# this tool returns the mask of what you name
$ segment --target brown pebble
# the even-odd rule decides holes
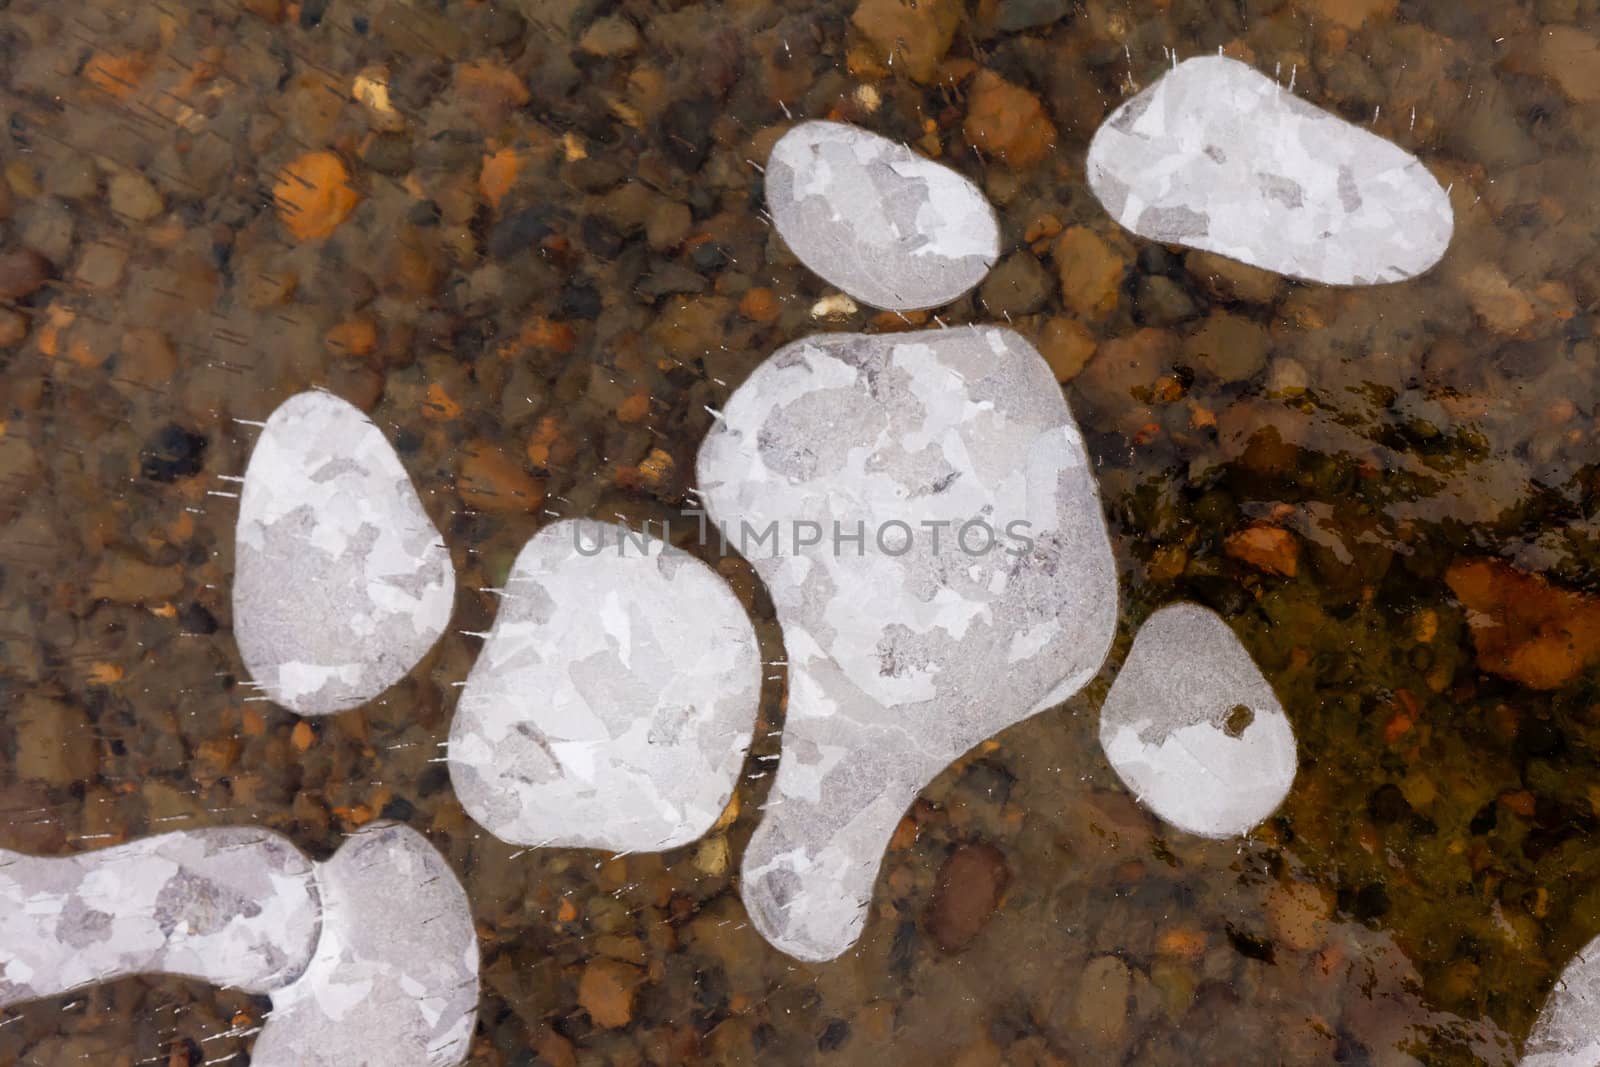
[[[633,1016],[635,994],[644,977],[640,968],[614,959],[596,958],[588,962],[579,981],[578,1001],[596,1025],[610,1029],[622,1028],[630,1023]]]
[[[1003,854],[996,848],[987,844],[966,844],[960,846],[946,859],[939,872],[934,893],[923,915],[924,926],[937,945],[946,952],[957,952],[965,947],[981,932],[997,908],[1011,876]]]
[[[489,444],[481,442],[466,446],[457,485],[462,498],[468,506],[478,510],[506,512],[533,512],[542,504],[544,499],[544,483],[526,472],[517,460]]]
[[[1064,317],[1054,317],[1045,321],[1037,340],[1037,346],[1059,382],[1069,382],[1078,376],[1094,354],[1096,345],[1093,335],[1080,321]]]
[[[1102,319],[1116,307],[1127,263],[1098,233],[1086,227],[1073,227],[1063,232],[1055,244],[1054,253],[1063,300],[1067,307],[1083,317],[1093,320]]]
[[[116,367],[116,377],[142,385],[160,385],[170,380],[177,368],[177,356],[168,340],[161,332],[151,329],[138,328],[127,331],[122,337]]]
[[[1235,533],[1226,538],[1225,547],[1226,554],[1247,563],[1265,572],[1291,578],[1298,572],[1299,543],[1292,533],[1278,527],[1259,525]]]
[[[995,156],[1012,169],[1021,169],[1034,165],[1046,157],[1055,146],[1057,132],[1037,96],[1029,91],[1006,81],[992,71],[979,71],[971,84],[963,132],[969,144],[983,152]]]
[[[127,250],[105,243],[93,243],[85,249],[74,276],[77,282],[92,289],[108,290],[117,286],[122,279],[129,258]]]
[[[5,309],[0,309],[0,348],[12,347],[18,344],[27,336],[28,328],[27,319],[19,313]]]
[[[0,253],[0,300],[17,300],[27,297],[43,286],[50,276],[50,265],[42,256],[30,249],[23,248]]]
[[[927,0],[909,5],[899,0],[862,0],[851,17],[852,24],[870,43],[877,59],[891,71],[904,71],[913,81],[926,82],[934,77],[940,61],[950,47],[963,16],[962,5],[954,0]]]

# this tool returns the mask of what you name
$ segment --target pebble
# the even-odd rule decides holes
[[[998,907],[1002,896],[1011,879],[1011,872],[1001,851],[990,844],[964,844],[957,847],[944,862],[939,871],[934,892],[923,914],[924,927],[941,950],[952,953],[961,951],[983,930]]]
[[[360,201],[359,194],[349,185],[349,173],[339,156],[329,150],[304,154],[286,166],[273,188],[273,199],[280,221],[299,242],[327,238],[342,224]]]
[[[75,280],[91,289],[104,290],[114,289],[121,281],[129,258],[126,249],[103,243],[93,243],[86,248],[75,273]]]
[[[579,41],[579,47],[585,52],[596,57],[613,58],[632,54],[637,51],[641,43],[639,32],[627,18],[613,15],[597,19],[585,30]]]
[[[969,89],[967,113],[962,132],[967,141],[981,152],[993,155],[1012,169],[1024,169],[1040,162],[1056,149],[1057,132],[1038,97],[1030,91],[1006,81],[992,71],[982,70],[974,78]]]
[[[1103,955],[1094,958],[1086,965],[1079,980],[1079,994],[1075,1003],[1073,1024],[1077,1032],[1087,1036],[1092,1043],[1103,1048],[1119,1048],[1125,1043],[1128,1020],[1128,1005],[1132,988],[1132,975],[1125,963],[1115,956]]]
[[[9,715],[15,734],[15,770],[18,778],[57,787],[68,787],[93,777],[98,769],[99,743],[95,728],[83,708],[33,692],[22,696]]]
[[[1023,250],[1003,258],[984,281],[980,289],[980,298],[988,313],[995,316],[1021,316],[1031,314],[1041,309],[1052,293],[1053,283],[1051,276],[1030,252]]]
[[[1005,32],[1018,32],[1050,25],[1068,16],[1073,10],[1073,0],[999,0],[995,14],[995,26]]]
[[[1165,821],[1189,833],[1220,839],[1245,833],[1272,814],[1292,786],[1297,768],[1295,735],[1273,691],[1227,623],[1210,610],[1187,602],[1158,609],[1140,628],[1102,706],[1099,737],[1109,763],[1139,801]]]
[[[1178,325],[1195,317],[1198,312],[1197,305],[1180,283],[1164,275],[1145,275],[1139,278],[1135,293],[1134,302],[1136,319],[1142,324],[1168,327]]]
[[[1209,296],[1223,301],[1270,306],[1283,297],[1288,284],[1281,275],[1213,253],[1192,249],[1185,257],[1185,268]]]
[[[1040,331],[1036,344],[1041,354],[1049,365],[1058,382],[1070,382],[1079,375],[1095,353],[1096,343],[1093,334],[1078,320],[1065,317],[1053,317],[1046,320]]]
[[[17,301],[26,298],[41,288],[50,277],[50,264],[43,256],[28,247],[0,252],[0,300]]]
[[[579,980],[578,1001],[596,1025],[610,1030],[627,1026],[633,1019],[636,991],[644,980],[644,973],[639,967],[617,960],[605,958],[594,958],[587,963]]]
[[[1479,668],[1537,690],[1554,690],[1569,684],[1600,659],[1600,599],[1561,589],[1538,575],[1524,573],[1493,559],[1464,559],[1454,562],[1445,573],[1445,582],[1466,609]]]
[[[1219,55],[1188,59],[1124,104],[1098,129],[1090,145],[1086,171],[1091,189],[1111,216],[1133,232],[1156,241],[1217,252],[1286,275],[1329,284],[1358,285],[1398,281],[1423,273],[1443,256],[1454,230],[1453,210],[1444,189],[1416,157],[1372,133],[1304,102],[1275,80],[1242,63]]]
[[[1117,305],[1124,276],[1128,268],[1128,262],[1092,229],[1082,226],[1065,229],[1056,241],[1053,254],[1058,273],[1062,299],[1067,307],[1081,317],[1094,321],[1104,320]]]
[[[879,61],[891,70],[903,70],[916,82],[927,82],[932,80],[945,53],[949,50],[964,14],[960,0],[924,0],[912,6],[897,0],[861,0],[851,18],[852,24],[872,46]]]
[[[1252,320],[1220,311],[1215,311],[1183,342],[1182,359],[1190,367],[1223,383],[1248,381],[1265,368],[1270,342],[1268,331]]]
[[[953,301],[979,283],[999,256],[999,228],[995,214],[980,190],[958,172],[917,155],[908,147],[851,125],[813,120],[794,127],[776,143],[766,163],[765,192],[775,229],[795,255],[811,270],[858,301],[883,309],[905,311],[934,307]]]
[[[1274,884],[1267,896],[1266,911],[1269,930],[1275,942],[1295,951],[1306,952],[1321,946],[1327,934],[1328,921],[1332,913],[1332,903],[1326,893],[1317,886],[1306,882],[1291,881]]]
[[[115,214],[135,222],[148,222],[161,214],[165,207],[164,201],[155,186],[141,174],[124,171],[113,175],[108,184],[108,195],[111,209]]]
[[[651,249],[657,252],[669,252],[681,245],[688,236],[693,222],[690,208],[683,203],[662,198],[657,201],[646,222],[646,236]]]
[[[123,552],[109,551],[103,556],[90,581],[89,592],[93,598],[131,604],[156,604],[177,596],[184,589],[184,578],[178,567],[151,564]]]
[[[456,485],[464,503],[475,510],[505,513],[531,513],[537,511],[545,500],[545,485],[526,471],[516,458],[488,443],[481,442],[464,446]]]
[[[28,335],[28,321],[22,314],[8,309],[0,308],[0,347],[12,347],[18,344]]]
[[[1256,525],[1230,535],[1224,543],[1226,554],[1267,573],[1287,577],[1294,577],[1298,570],[1299,542],[1290,531],[1270,525]]]

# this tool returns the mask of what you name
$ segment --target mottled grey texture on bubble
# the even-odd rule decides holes
[[[1540,1013],[1525,1046],[1521,1067],[1594,1067],[1600,1063],[1600,937],[1583,947],[1563,971]]]
[[[316,872],[323,899],[322,934],[309,965],[295,982],[272,993],[273,1006],[251,1051],[253,1067],[454,1067],[466,1059],[474,1026],[479,989],[479,953],[468,897],[447,862],[422,835],[400,824],[378,821],[357,832]]]
[[[820,546],[750,554],[772,595],[785,640],[789,691],[781,761],[763,819],[743,859],[742,895],[755,926],[776,946],[799,959],[825,960],[843,953],[861,934],[883,852],[902,814],[925,784],[971,746],[1081,687],[1096,672],[1109,648],[1117,615],[1116,572],[1093,473],[1074,420],[1046,363],[1022,338],[1006,329],[968,327],[906,334],[816,336],[779,349],[735,393],[699,452],[698,481],[711,515],[733,529],[815,520],[831,535]],[[978,520],[1002,535],[1000,546],[980,555],[959,550],[956,525],[943,531],[939,551],[925,522]],[[910,524],[917,536],[904,555],[881,551],[872,533],[894,519]],[[866,549],[835,552],[831,532],[836,521],[848,533],[861,521],[868,532]],[[1031,550],[1002,536],[1012,522],[1026,523]],[[976,551],[984,542],[973,530],[967,543]]]
[[[133,974],[156,973],[180,975],[255,993],[269,992],[297,978],[307,966],[318,938],[320,903],[311,863],[282,836],[254,828],[221,828],[166,834],[74,856],[38,857],[0,850],[0,1006],[57,994]]]
[[[954,170],[917,155],[909,147],[850,125],[813,120],[798,125],[777,141],[765,168],[765,197],[773,222],[786,244],[807,267],[857,300],[884,309],[907,310],[935,307],[951,302],[980,282],[999,255],[999,228],[992,209],[978,188]]]
[[[273,413],[254,449],[244,477],[237,528],[233,600],[234,632],[243,660],[257,686],[276,703],[305,716],[337,712],[368,702],[404,676],[434,644],[449,622],[456,580],[449,556],[397,455],[375,425],[356,408],[325,392],[307,392],[290,398]]]
[[[1214,56],[1187,60],[1119,108],[1095,133],[1086,162],[1089,185],[1109,213],[1124,227],[1153,240],[1206,250],[1287,275],[1327,284],[1356,285],[1401,281],[1424,272],[1442,257],[1453,235],[1453,212],[1446,192],[1416,157],[1388,141],[1305,102],[1280,83],[1235,60]]]
[[[1191,833],[1215,838],[1242,834],[1269,816],[1287,795],[1296,774],[1296,744],[1292,729],[1273,691],[1237,637],[1218,615],[1196,604],[1181,603],[1162,608],[1143,624],[1106,698],[1100,718],[1100,739],[1110,764],[1137,798],[1166,822]]]
[[[560,522],[544,529],[522,549],[511,571],[496,621],[464,688],[449,743],[449,767],[458,797],[473,819],[500,838],[514,843],[647,851],[676,847],[700,837],[716,821],[732,795],[756,719],[761,676],[756,637],[743,609],[721,578],[699,560],[653,537],[608,524],[582,520]]]

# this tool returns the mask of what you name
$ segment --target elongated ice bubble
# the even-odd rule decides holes
[[[801,340],[776,352],[734,393],[698,456],[699,485],[709,510],[767,583],[783,629],[789,689],[781,759],[766,811],[743,859],[742,895],[756,927],[778,948],[801,959],[826,960],[846,951],[863,929],[883,851],[899,819],[921,788],[968,748],[1081,687],[1097,670],[1109,648],[1117,613],[1116,573],[1094,478],[1077,428],[1047,364],[1022,338],[1005,329],[977,327],[890,335],[826,335]]]
[[[449,556],[401,462],[378,428],[357,409],[327,392],[307,392],[290,398],[273,413],[255,446],[244,477],[237,528],[233,599],[234,633],[244,662],[256,684],[275,702],[302,715],[318,715],[352,708],[377,696],[412,669],[443,633],[452,609],[456,581]]]
[[[507,580],[498,616],[463,691],[449,743],[449,766],[458,797],[471,816],[498,837],[516,843],[652,851],[683,845],[707,832],[732,795],[754,729],[761,678],[755,633],[736,597],[719,576],[699,560],[647,534],[587,520],[559,522],[541,531],[520,553]]]
[[[1100,719],[1100,740],[1110,764],[1137,798],[1163,820],[1185,831],[1211,837],[1225,837],[1244,833],[1273,813],[1288,793],[1296,773],[1296,744],[1291,726],[1269,684],[1226,623],[1209,609],[1187,603],[1165,606],[1144,622],[1105,700]]]
[[[320,930],[320,900],[310,861],[286,839],[270,831],[243,827],[169,833],[73,856],[39,857],[0,850],[0,1006],[59,994],[132,974],[173,974],[256,993],[268,992],[300,976],[310,961]]]
[[[1090,186],[1109,214],[1125,227],[1148,239],[1206,250],[1290,276],[1328,284],[1359,285],[1401,281],[1426,271],[1444,255],[1453,233],[1453,212],[1446,191],[1414,155],[1295,96],[1292,90],[1242,63],[1218,55],[1187,60],[1117,109],[1097,131],[1088,150],[1087,171]]]

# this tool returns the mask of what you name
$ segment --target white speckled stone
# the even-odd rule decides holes
[[[819,335],[786,346],[764,362],[734,394],[698,456],[698,482],[709,511],[750,559],[772,595],[785,642],[789,689],[781,760],[764,815],[743,859],[742,895],[755,926],[778,948],[798,958],[824,961],[845,952],[862,932],[883,852],[901,816],[925,785],[968,748],[1074,692],[1095,674],[1110,646],[1117,615],[1116,573],[1095,481],[1078,429],[1047,364],[1021,337],[1003,328],[967,327],[890,335]],[[980,517],[1001,537],[988,553],[976,526],[961,549],[959,527]],[[795,521],[818,522],[826,534],[821,545],[795,545]],[[742,531],[762,532],[771,522],[780,529],[779,543],[753,547]],[[862,550],[832,538],[836,521],[844,534],[867,533]],[[1003,536],[1015,522],[1032,545]],[[894,522],[904,522],[915,536],[909,543]]]
[[[454,1067],[466,1059],[475,1022],[479,988],[479,951],[468,898],[450,866],[422,835],[398,823],[376,822],[361,829],[316,871],[323,898],[322,931],[310,964],[295,982],[272,993],[273,1006],[251,1051],[254,1067]]]
[[[233,601],[234,631],[244,663],[259,688],[278,704],[305,716],[350,709],[375,697],[404,676],[434,644],[448,624],[456,583],[449,555],[399,459],[378,428],[357,409],[327,392],[306,392],[289,399],[274,412],[256,444],[244,477],[237,528]]]
[[[1087,170],[1090,186],[1108,212],[1124,227],[1153,240],[1203,249],[1290,276],[1327,284],[1356,285],[1401,281],[1424,272],[1443,256],[1453,233],[1453,212],[1446,192],[1416,157],[1386,140],[1305,102],[1284,86],[1236,60],[1215,56],[1187,60],[1119,108],[1098,130],[1089,149]]]
[[[1100,740],[1111,765],[1133,793],[1160,818],[1185,831],[1212,838],[1243,834],[1273,813],[1289,791],[1296,773],[1296,744],[1292,729],[1270,686],[1227,624],[1218,615],[1198,605],[1182,603],[1161,608],[1142,625],[1101,709]],[[1242,705],[1254,716],[1236,737],[1224,729],[1234,709]]]
[[[170,833],[72,856],[38,857],[0,850],[0,1006],[53,995],[134,974],[160,973],[184,976],[255,993],[269,992],[296,978],[308,965],[318,937],[320,905],[311,863],[286,839],[270,831],[240,827]]]
[[[977,284],[999,256],[999,228],[994,212],[979,189],[955,171],[918,155],[906,146],[851,125],[813,120],[794,127],[774,145],[765,169],[765,196],[775,227],[791,250],[815,273],[863,303],[891,310],[923,309],[950,303]]]
[[[506,584],[501,609],[463,691],[449,742],[449,767],[458,797],[473,819],[503,840],[523,844],[651,851],[681,846],[707,832],[731,798],[756,719],[761,676],[756,636],[741,606],[721,578],[700,561],[652,536],[593,521],[564,521],[545,528],[520,552]]]

